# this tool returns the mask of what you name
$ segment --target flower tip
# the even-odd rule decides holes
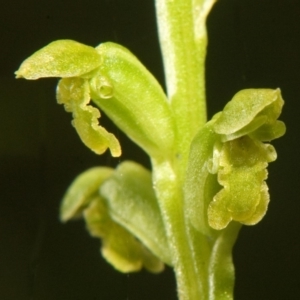
[[[15,76],[15,78],[20,79],[18,78],[22,78],[24,77],[20,74],[19,70],[14,72]]]
[[[16,80],[17,79],[21,79],[19,78],[28,79],[39,79],[37,78],[30,78],[25,74],[29,72],[26,72],[26,68],[23,67],[23,63],[18,70],[14,72]]]
[[[17,78],[25,78],[31,80],[48,77],[60,77],[64,78],[82,76],[80,75],[86,74],[94,70],[100,66],[102,61],[101,57],[94,48],[77,42],[72,40],[57,40],[47,45],[34,53],[22,63],[18,71],[15,72]]]

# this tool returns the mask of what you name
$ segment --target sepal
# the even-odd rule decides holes
[[[225,106],[223,111],[217,116],[214,128],[215,132],[221,135],[223,141],[232,140],[245,135],[250,135],[262,141],[269,141],[285,134],[285,126],[283,122],[277,120],[281,112],[284,102],[279,89],[274,90],[270,89],[245,89],[235,94],[232,100]]]
[[[58,40],[49,44],[36,52],[24,61],[21,65],[18,71],[15,72],[17,78],[22,78],[34,80],[35,79],[47,77],[59,77],[63,78],[80,76],[93,70],[100,66],[101,62],[101,58],[95,49],[91,47],[72,40]]]
[[[170,156],[174,152],[175,129],[175,125],[172,112],[166,96],[160,85],[153,76],[129,50],[117,44],[107,42],[99,45],[96,49],[102,59],[102,63],[98,70],[98,75],[94,75],[89,82],[90,84],[91,96],[96,105],[100,107],[119,128],[130,138],[148,153],[152,157]]]
[[[210,120],[198,133],[193,140],[191,145],[184,189],[184,209],[188,219],[196,229],[206,236],[211,236],[215,234],[212,229],[208,224],[207,212],[208,206],[214,196],[220,189],[220,188],[215,175],[213,175],[208,171],[212,168],[218,168],[218,166],[212,166],[212,159],[214,151],[214,146],[218,138],[218,136],[213,129],[214,120]]]
[[[107,200],[107,204],[109,209],[109,213],[113,220],[124,227],[142,242],[148,249],[165,263],[171,266],[171,259],[164,225],[156,197],[153,188],[151,173],[141,165],[131,161],[125,161],[119,165],[113,174],[100,188],[100,194]]]
[[[102,167],[95,167],[85,171],[76,177],[66,192],[61,203],[60,210],[60,217],[61,221],[65,222],[73,218],[81,216],[84,209],[90,204],[91,198],[98,194],[99,187],[105,180],[111,176],[114,170],[112,168]]]

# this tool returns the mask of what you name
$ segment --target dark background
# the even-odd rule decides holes
[[[15,80],[13,73],[24,59],[53,40],[69,38],[94,46],[105,41],[114,41],[129,47],[163,84],[163,71],[157,38],[153,0],[44,0],[13,0],[9,2],[0,0],[1,7],[0,12],[0,177],[0,300],[109,300],[176,299],[175,282],[172,271],[168,269],[160,275],[152,275],[145,272],[127,275],[118,273],[99,256],[99,240],[90,238],[81,220],[63,225],[58,221],[58,210],[61,198],[66,188],[77,174],[92,166],[99,165],[114,166],[126,159],[134,159],[149,167],[149,162],[145,154],[135,146],[103,115],[100,122],[120,139],[124,155],[118,159],[112,159],[108,153],[99,157],[83,146],[70,124],[71,116],[55,103],[55,93],[56,79],[33,81]],[[299,234],[300,167],[299,152],[300,46],[300,0],[219,0],[208,18],[209,44],[207,62],[207,92],[209,116],[222,109],[226,102],[240,89],[252,87],[280,87],[286,102],[281,119],[285,121],[288,131],[284,138],[274,142],[278,153],[278,160],[269,167],[270,173],[268,181],[271,195],[271,201],[268,213],[261,223],[256,226],[243,228],[234,250],[236,274],[235,300],[267,299],[284,300],[300,299],[299,260],[300,247]]]

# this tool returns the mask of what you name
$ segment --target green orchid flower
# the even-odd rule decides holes
[[[102,239],[102,256],[118,270],[126,273],[140,270],[143,266],[151,272],[161,272],[165,263],[171,266],[171,260],[166,237],[156,197],[152,186],[151,173],[139,164],[127,161],[118,166],[116,170],[105,167],[98,167],[92,168],[79,175],[73,182],[64,196],[61,207],[61,220],[65,222],[71,219],[83,216],[87,224],[87,228],[91,235]]]
[[[103,110],[129,137],[139,145],[151,156],[158,157],[166,155],[172,151],[174,142],[174,123],[166,97],[161,87],[149,72],[130,51],[119,45],[112,43],[104,43],[94,49],[90,47],[71,40],[60,40],[49,44],[35,53],[23,62],[16,74],[17,78],[35,79],[47,77],[62,77],[57,88],[57,102],[65,105],[65,110],[72,113],[74,119],[72,123],[84,144],[96,153],[101,154],[109,148],[113,156],[121,156],[121,148],[118,141],[114,135],[108,132],[97,123],[100,116],[100,111],[89,104],[92,97],[95,104]]]
[[[238,92],[225,107],[223,111],[215,115],[211,121],[207,123],[195,138],[191,146],[190,161],[187,174],[186,191],[186,197],[187,201],[186,208],[192,222],[197,229],[210,231],[209,226],[216,230],[224,229],[230,221],[234,220],[246,225],[253,225],[260,221],[267,211],[269,200],[268,188],[265,182],[267,175],[266,169],[269,162],[274,161],[277,157],[274,147],[267,143],[262,143],[281,137],[285,132],[285,124],[277,119],[281,112],[284,103],[279,89],[275,90],[267,89],[249,89]],[[205,184],[213,174],[216,174],[215,180],[218,184],[209,183],[210,189],[221,189],[214,196],[211,192],[208,199],[205,195]],[[193,204],[197,202],[198,197],[198,209],[195,210]],[[198,190],[199,193],[190,194],[191,190]],[[195,165],[202,166],[195,172]]]

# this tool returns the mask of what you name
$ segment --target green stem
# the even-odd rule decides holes
[[[174,165],[167,161],[158,162],[156,161],[152,161],[153,167],[153,178],[154,188],[156,192],[164,222],[170,250],[172,258],[172,264],[175,270],[179,300],[199,300],[200,288],[196,272],[195,263],[191,253],[190,245],[185,222],[183,207],[183,196],[180,183],[178,181],[178,177],[174,168]]]
[[[212,6],[215,0],[156,0],[157,19],[161,49],[163,58],[168,97],[171,103],[177,123],[178,138],[177,155],[180,156],[183,163],[182,167],[184,170],[186,163],[190,144],[193,138],[200,128],[205,124],[206,120],[205,81],[205,58],[207,42],[207,37],[205,25],[206,17]]]
[[[204,226],[200,232],[193,227],[185,210],[183,191],[188,158],[191,143],[195,135],[206,122],[205,75],[205,60],[207,41],[206,29],[205,24],[207,15],[216,0],[156,0],[157,18],[160,42],[163,57],[168,97],[175,117],[177,128],[177,142],[173,161],[152,161],[154,187],[157,195],[165,226],[172,258],[172,262],[176,276],[179,300],[225,300],[233,299],[234,271],[231,252],[240,227],[235,222],[222,231],[216,231],[206,227],[207,222],[203,222]],[[207,216],[206,211],[200,216]]]
[[[242,224],[236,223],[231,223],[225,230],[221,231],[213,238],[208,237],[191,227],[189,233],[194,263],[196,271],[196,276],[200,289],[200,293],[196,299],[211,300],[233,300],[233,292],[235,276],[234,275],[234,267],[232,259],[232,250]]]
[[[179,185],[176,169],[172,163],[167,161],[152,161],[153,167],[153,181],[155,190],[157,195],[165,226],[174,269],[177,283],[178,295],[180,300],[233,300],[234,272],[234,267],[232,261],[232,248],[234,244],[241,226],[239,223],[232,222],[226,229],[219,231],[214,231],[214,235],[208,236],[199,231],[197,231],[187,219],[183,208],[183,196],[180,183]]]
[[[239,223],[233,222],[228,225],[228,227],[221,231],[219,236],[215,241],[210,255],[208,272],[209,274],[209,295],[208,300],[233,300],[233,291],[235,278],[234,265],[232,259],[232,249],[234,245],[238,235],[240,229],[242,225]]]

